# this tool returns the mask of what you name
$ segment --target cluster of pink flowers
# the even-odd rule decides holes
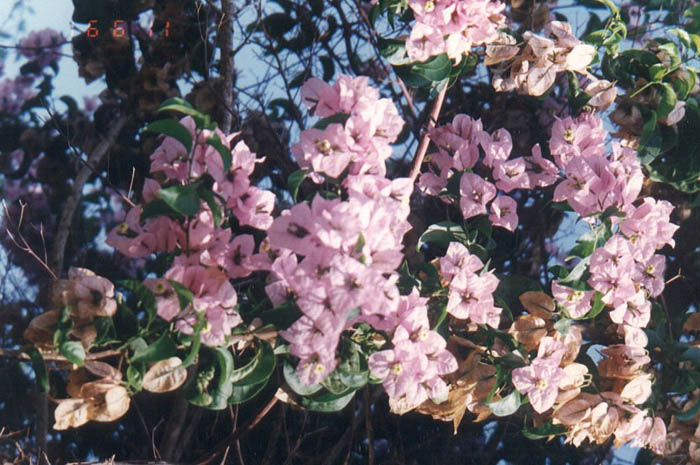
[[[416,405],[429,398],[445,398],[448,388],[440,376],[455,370],[458,364],[446,347],[446,341],[429,327],[426,300],[415,291],[406,297],[399,294],[397,269],[402,259],[402,237],[410,229],[408,200],[412,190],[411,180],[404,178],[392,180],[385,178],[383,162],[390,154],[389,142],[395,138],[403,123],[390,102],[377,98],[377,91],[366,86],[366,80],[342,77],[333,87],[314,79],[304,86],[303,97],[319,116],[328,117],[342,112],[349,116],[344,128],[341,124],[329,125],[325,131],[309,130],[302,134],[302,142],[294,148],[301,167],[313,169],[317,180],[322,180],[321,174],[337,178],[349,166],[349,174],[343,178],[341,185],[345,193],[342,198],[327,199],[317,194],[310,204],[302,202],[281,213],[268,230],[270,278],[266,290],[273,304],[279,304],[292,297],[304,315],[280,335],[290,342],[290,353],[299,358],[297,373],[304,383],[315,384],[329,376],[337,366],[336,351],[342,331],[362,322],[391,335],[392,348],[372,354],[369,361],[372,374],[381,379],[390,397]],[[332,135],[347,131],[355,142],[361,141],[365,151],[352,156],[340,149],[318,150]],[[337,138],[327,145],[336,146]],[[359,128],[361,136],[353,132]]]
[[[506,194],[516,189],[529,189],[551,185],[558,179],[558,169],[552,162],[544,158],[538,145],[533,148],[532,156],[509,159],[513,147],[511,135],[504,129],[500,129],[491,134],[484,130],[480,120],[473,120],[469,116],[461,114],[455,116],[452,123],[434,129],[431,134],[431,139],[438,148],[438,152],[428,155],[430,171],[420,174],[419,187],[425,194],[438,195],[446,187],[451,176],[455,175],[454,171],[465,171],[460,178],[460,208],[465,219],[489,213],[488,208],[490,203],[489,219],[493,225],[514,231],[518,224],[518,220],[515,200]]]
[[[395,141],[403,126],[403,121],[391,99],[379,98],[378,90],[369,86],[367,76],[354,78],[342,74],[333,86],[313,77],[305,83],[301,90],[302,99],[316,116],[324,118],[340,114],[348,116],[344,123],[330,123],[323,129],[310,128],[302,132],[299,142],[292,147],[292,152],[300,167],[313,172],[310,177],[317,183],[323,182],[324,177],[337,178],[346,172],[353,175],[366,173],[383,176],[386,171],[385,162],[392,154],[391,143]]]
[[[6,78],[0,81],[0,113],[18,114],[26,102],[38,94],[38,91],[31,87],[34,81],[33,76],[18,76],[14,78]]]
[[[335,368],[338,362],[335,354],[341,333],[359,322],[365,322],[378,330],[393,333],[394,348],[380,353],[369,360],[376,377],[382,378],[391,398],[406,396],[411,403],[419,403],[429,395],[434,397],[444,392],[445,383],[435,378],[449,367],[456,368],[455,360],[445,349],[444,340],[428,328],[426,301],[417,295],[401,296],[396,285],[399,277],[395,272],[403,257],[401,252],[403,235],[411,228],[406,219],[409,212],[408,199],[413,187],[408,179],[393,180],[371,175],[348,176],[343,184],[347,191],[347,200],[334,199],[329,200],[317,195],[310,204],[300,203],[285,211],[276,219],[268,231],[271,248],[278,249],[277,256],[270,266],[273,281],[266,288],[272,303],[280,303],[292,296],[304,315],[281,335],[291,343],[290,353],[299,358],[298,374],[305,383],[314,384],[326,378]],[[390,361],[396,366],[387,372],[383,368]]]
[[[566,347],[563,342],[547,335],[540,342],[537,355],[528,366],[513,370],[512,375],[513,384],[519,392],[527,395],[534,410],[539,413],[543,413],[551,408],[557,399],[560,384],[565,373],[560,367],[566,351]]]
[[[237,295],[229,279],[247,276],[258,268],[253,258],[255,246],[254,236],[248,234],[232,235],[231,229],[216,226],[214,214],[207,203],[200,201],[200,212],[182,222],[167,216],[158,216],[141,220],[144,206],[138,205],[131,209],[124,220],[109,233],[107,243],[129,257],[142,258],[157,252],[184,251],[175,260],[162,279],[147,279],[144,283],[156,295],[158,315],[168,321],[175,319],[177,329],[191,334],[200,318],[206,322],[200,333],[202,341],[213,346],[224,343],[231,330],[242,321],[236,310]],[[151,172],[165,184],[183,185],[193,183],[205,176],[213,179],[212,190],[222,199],[223,207],[237,218],[240,224],[266,230],[271,224],[275,198],[274,194],[251,185],[249,178],[258,160],[242,141],[229,149],[234,136],[226,136],[220,131],[195,130],[195,124],[191,117],[181,119],[181,124],[188,129],[195,143],[192,152],[188,154],[182,144],[167,136],[151,156]],[[232,154],[231,169],[225,172],[221,156],[215,148],[207,144],[206,140],[214,134]],[[145,204],[159,199],[161,184],[153,179],[146,179],[141,197]],[[176,292],[169,280],[179,282],[193,293],[193,303],[182,310]]]
[[[457,62],[461,61],[463,55],[468,54],[474,46],[485,45],[495,40],[498,36],[498,29],[505,24],[505,17],[502,13],[505,8],[504,4],[498,1],[484,0],[409,0],[408,3],[414,14],[416,22],[406,43],[406,49],[409,59],[416,61],[424,61],[430,57],[444,53]]]
[[[593,46],[582,43],[572,33],[571,25],[564,22],[552,20],[545,27],[543,37],[527,30],[523,35],[525,46],[521,49],[516,43],[516,39],[505,33],[501,33],[486,48],[485,65],[501,64],[494,73],[493,86],[498,91],[517,91],[528,95],[539,96],[545,93],[555,82],[558,74],[565,71],[575,72],[587,76],[590,80],[584,90],[593,97],[589,103],[593,107],[606,108],[615,99],[616,93],[615,87],[607,80],[599,80],[587,73],[586,69],[596,55],[596,50]]]
[[[565,175],[565,179],[557,185],[553,197],[555,201],[566,201],[582,217],[603,212],[610,207],[616,207],[622,210],[636,200],[642,186],[644,178],[635,150],[621,145],[617,142],[612,143],[612,152],[608,154],[605,144],[607,133],[604,129],[602,120],[595,115],[583,114],[575,119],[569,117],[555,122],[552,128],[552,136],[549,143],[550,151],[556,164]]]
[[[19,53],[29,60],[37,63],[42,68],[60,59],[60,50],[63,44],[67,42],[64,36],[60,33],[50,28],[31,32],[26,37],[19,41],[18,48]]]
[[[644,328],[650,319],[650,303],[647,298],[659,296],[663,289],[664,257],[654,252],[667,244],[674,246],[672,236],[678,227],[670,223],[670,214],[673,208],[668,202],[645,197],[638,206],[633,205],[642,189],[643,174],[634,150],[613,143],[612,153],[607,156],[605,145],[606,133],[599,118],[587,114],[576,119],[568,118],[556,122],[553,127],[550,148],[555,161],[565,174],[565,179],[558,184],[554,192],[554,201],[567,201],[581,217],[600,213],[615,206],[623,217],[613,217],[619,231],[602,246],[596,249],[590,259],[590,277],[588,284],[603,295],[602,302],[614,309],[609,315],[614,323]],[[554,281],[552,288],[553,295],[573,319],[583,317],[590,309],[594,292],[569,289]]]
[[[498,286],[499,282],[493,271],[485,272],[483,262],[477,257],[470,254],[468,250],[463,244],[456,242],[451,242],[445,256],[439,259],[440,274],[449,285],[447,312],[456,318],[470,321],[474,324],[484,324],[495,328],[499,327],[501,309],[494,305],[493,294]]]

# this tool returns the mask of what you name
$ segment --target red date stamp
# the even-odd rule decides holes
[[[128,24],[125,20],[115,20],[109,28],[109,32],[113,38],[121,38],[127,36]],[[102,27],[97,19],[88,20],[88,27],[85,32],[88,38],[95,38],[99,37]],[[170,21],[166,21],[163,30],[164,37],[169,37]],[[148,31],[149,38],[153,36],[153,28],[151,27]],[[102,32],[106,32],[103,29]]]

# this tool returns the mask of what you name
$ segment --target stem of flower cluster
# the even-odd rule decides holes
[[[436,98],[427,124],[417,150],[409,175],[410,179],[415,180],[420,172],[421,165],[426,154],[430,141],[430,132],[435,126],[443,104],[448,87],[446,84]]]

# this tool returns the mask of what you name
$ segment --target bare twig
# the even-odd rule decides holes
[[[26,204],[20,203],[20,218],[19,222],[12,225],[17,233],[13,233],[8,227],[4,228],[7,235],[16,247],[27,253],[39,262],[51,275],[54,280],[58,278],[46,261],[41,259],[37,254],[30,246],[27,241],[21,233],[20,229]],[[5,213],[5,217],[8,223],[12,223],[11,215],[6,204],[3,199],[2,203]],[[42,240],[43,238],[43,228],[42,230]]]
[[[430,131],[434,128],[442,107],[448,87],[446,84],[436,98],[426,127],[417,150],[409,175],[412,180],[415,180],[418,175],[430,142]]]
[[[65,202],[63,208],[55,239],[54,247],[51,254],[51,266],[55,271],[57,275],[60,275],[64,262],[65,248],[70,232],[73,217],[81,199],[83,187],[93,172],[101,163],[115,142],[117,137],[127,122],[127,115],[120,115],[114,122],[107,135],[97,146],[89,156],[86,165],[81,168],[76,177],[73,184],[73,190]]]
[[[222,453],[245,434],[252,430],[270,411],[278,401],[278,397],[273,397],[256,416],[252,418],[243,426],[234,430],[224,439],[217,444],[208,456],[197,462],[198,465],[205,465],[209,463],[220,454]]]
[[[233,4],[233,0],[222,0],[222,16],[217,34],[220,50],[220,64],[219,71],[222,78],[220,101],[225,110],[220,112],[221,116],[221,128],[224,133],[229,133],[231,129],[232,117],[232,112],[228,110],[232,108],[233,100],[233,78],[234,64],[233,43],[233,26],[232,19],[235,14]]]

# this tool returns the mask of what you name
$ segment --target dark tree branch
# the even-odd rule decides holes
[[[83,188],[92,173],[101,163],[114,144],[118,135],[124,127],[128,119],[126,115],[121,115],[115,120],[106,137],[97,146],[89,156],[86,165],[81,168],[76,177],[73,184],[73,190],[65,202],[57,230],[54,246],[51,254],[50,263],[51,268],[55,271],[56,275],[60,277],[64,262],[65,249],[69,235],[74,215],[80,202]]]

